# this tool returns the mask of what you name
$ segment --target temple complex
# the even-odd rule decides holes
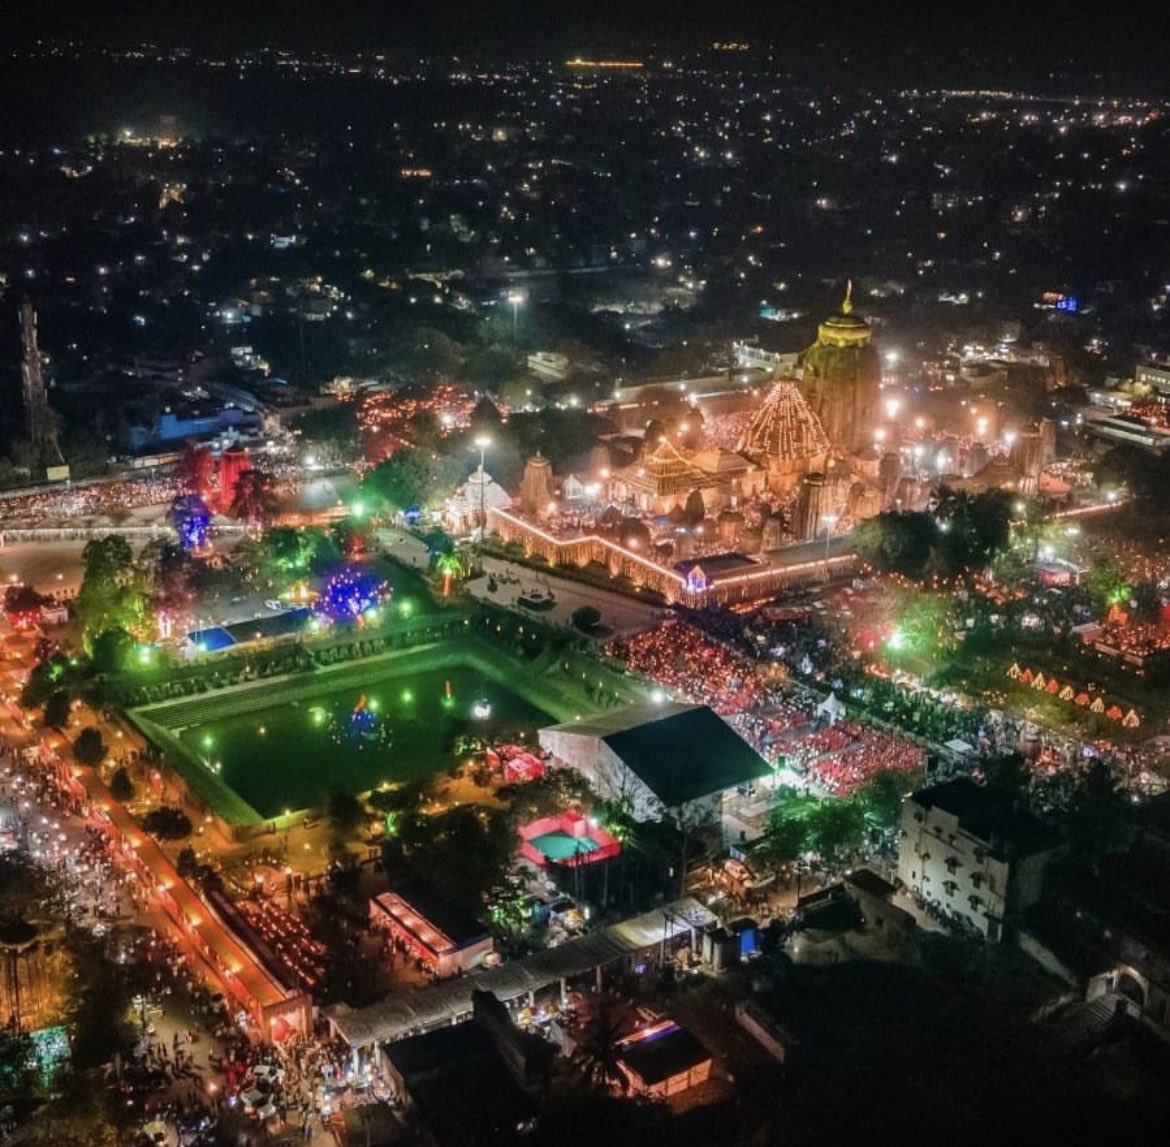
[[[880,366],[877,351],[871,341],[872,332],[868,323],[853,314],[850,283],[840,312],[819,324],[817,341],[801,355],[802,372],[799,387],[811,410],[815,414],[834,449],[847,454],[856,452],[871,444],[881,419],[880,400]]]

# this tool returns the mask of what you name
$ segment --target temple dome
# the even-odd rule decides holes
[[[852,346],[863,346],[868,344],[872,333],[869,324],[852,313],[853,307],[851,298],[852,286],[850,282],[839,314],[830,317],[818,325],[818,341],[823,345],[843,347]]]

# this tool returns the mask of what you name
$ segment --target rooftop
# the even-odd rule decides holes
[[[711,1059],[711,1054],[693,1034],[672,1020],[665,1020],[634,1033],[619,1042],[620,1060],[648,1086],[654,1086]]]
[[[588,720],[550,727],[552,732],[598,738],[669,808],[712,795],[771,773],[770,766],[735,730],[707,706],[666,704],[654,706],[627,706],[599,714]]]
[[[916,791],[909,799],[922,808],[937,808],[956,817],[961,828],[999,853],[1026,854],[1056,847],[1060,841],[1059,834],[1030,813],[1018,807],[1016,795],[1009,789],[980,785],[969,778],[963,777]]]

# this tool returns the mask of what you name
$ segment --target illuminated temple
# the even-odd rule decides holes
[[[850,283],[840,313],[819,323],[817,341],[802,354],[800,389],[811,410],[817,417],[834,450],[846,454],[852,454],[872,445],[874,432],[880,421],[880,365],[869,324],[853,314]]]
[[[740,452],[763,467],[766,471],[768,488],[779,493],[791,489],[805,472],[824,468],[832,447],[824,429],[793,381],[781,380],[773,386],[763,404],[753,417],[740,446]]]
[[[703,470],[685,456],[668,440],[663,439],[651,454],[614,474],[614,490],[618,497],[636,505],[641,512],[653,515],[664,515],[677,506],[683,508],[691,491],[699,491],[704,497],[704,502],[709,510],[713,500],[717,500],[716,489],[721,482],[718,477]]]

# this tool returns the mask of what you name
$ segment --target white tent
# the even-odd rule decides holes
[[[817,716],[825,716],[829,724],[833,724],[845,715],[845,704],[832,692],[817,706],[816,711]]]
[[[946,748],[959,757],[963,757],[974,752],[974,747],[965,741],[958,739],[951,739],[944,744]]]

